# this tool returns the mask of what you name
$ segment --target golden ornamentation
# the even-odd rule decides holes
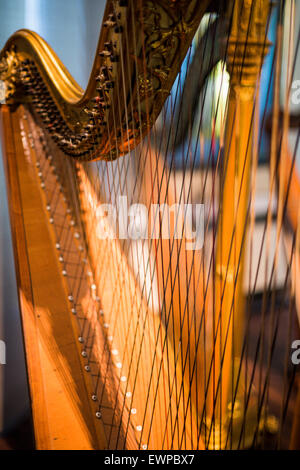
[[[227,57],[227,65],[231,78],[231,82],[233,86],[238,85],[254,87],[256,83],[265,55],[267,54],[270,43],[266,37],[266,28],[267,20],[270,9],[270,4],[269,0],[234,0],[234,6],[231,0],[228,6],[228,17],[232,16],[232,20]]]
[[[102,29],[97,52],[88,87],[85,93],[75,82],[51,48],[37,34],[27,30],[20,30],[10,38],[0,55],[0,60],[6,60],[6,54],[14,46],[21,60],[20,75],[20,83],[25,85],[20,91],[20,100],[32,99],[33,106],[38,103],[37,112],[48,130],[64,153],[78,160],[114,159],[133,149],[149,130],[156,120],[168,95],[200,21],[210,2],[209,0],[178,0],[174,2],[166,0],[135,2],[131,0],[126,7],[119,7],[113,0],[108,0],[104,20],[106,27]],[[121,59],[128,61],[123,66],[131,76],[123,91]],[[16,81],[13,77],[9,96],[13,99]],[[127,101],[120,108],[119,89]],[[119,115],[120,109],[124,109],[116,127],[114,116]],[[142,29],[144,37],[136,33]],[[122,34],[126,29],[126,37]],[[27,95],[23,92],[27,89]]]
[[[4,82],[5,88],[5,102],[10,102],[16,93],[19,79],[19,61],[15,51],[12,47],[11,49],[6,52],[0,61],[0,81]]]

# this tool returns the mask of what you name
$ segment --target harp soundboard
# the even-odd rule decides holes
[[[36,33],[22,29],[9,38],[0,55],[0,77],[5,87],[5,99],[0,108],[2,142],[22,321],[36,445],[38,449],[144,449],[185,450],[222,449],[294,449],[300,447],[299,334],[299,204],[300,186],[296,163],[299,134],[293,146],[288,137],[298,118],[290,113],[300,33],[293,35],[295,22],[294,2],[259,0],[211,1],[207,0],[107,1],[94,63],[86,91],[81,90],[49,45]],[[283,77],[286,84],[284,98],[279,96]],[[287,37],[284,21],[291,30]]]

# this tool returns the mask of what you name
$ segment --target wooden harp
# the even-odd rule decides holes
[[[300,439],[298,378],[299,322],[299,203],[299,181],[295,164],[296,149],[290,148],[288,137],[290,126],[289,101],[292,91],[293,66],[298,46],[289,41],[285,103],[280,102],[280,82],[283,71],[283,6],[280,1],[274,18],[270,0],[198,1],[194,0],[124,1],[108,0],[92,72],[85,93],[81,90],[50,47],[37,33],[20,29],[7,42],[0,56],[0,77],[4,85],[5,101],[1,106],[1,128],[15,258],[36,444],[37,449],[183,449],[298,448]],[[259,105],[261,69],[271,48],[273,60],[268,82],[268,99],[273,105],[260,112]],[[267,204],[259,221],[257,214],[257,192],[261,184]],[[257,165],[264,139],[268,163],[262,169]],[[275,31],[272,41],[268,40],[271,17]],[[293,5],[288,15],[291,25],[294,21]]]

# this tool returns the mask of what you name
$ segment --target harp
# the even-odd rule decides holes
[[[290,101],[299,42],[293,43],[294,3],[273,5],[267,0],[198,1],[192,0],[107,1],[93,68],[86,91],[81,90],[49,45],[34,32],[22,29],[9,38],[1,53],[0,74],[6,98],[1,106],[1,130],[16,268],[36,444],[37,449],[187,449],[300,448],[299,337],[299,180],[295,161],[299,135],[293,147],[288,136],[298,117],[290,115]],[[261,70],[271,53],[271,67],[265,86],[265,101],[261,101]],[[292,27],[287,43],[283,39],[284,18]],[[283,100],[279,97],[282,77],[287,81]],[[266,202],[259,215],[258,191]],[[267,163],[259,166],[263,147]],[[269,41],[271,23],[275,34]]]

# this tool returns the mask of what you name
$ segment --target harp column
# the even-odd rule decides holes
[[[213,379],[209,391],[209,404],[210,410],[206,428],[206,434],[210,425],[209,437],[206,441],[209,448],[233,448],[251,445],[257,423],[251,406],[244,407],[244,396],[242,346],[244,331],[245,306],[242,289],[244,257],[247,232],[250,178],[254,151],[253,129],[256,94],[262,64],[268,48],[266,37],[266,28],[270,5],[269,0],[235,0],[230,2],[229,9],[231,22],[227,55],[227,68],[230,75],[230,86],[224,149],[223,171],[221,178],[221,194],[216,256],[213,325],[214,336],[213,357]]]

